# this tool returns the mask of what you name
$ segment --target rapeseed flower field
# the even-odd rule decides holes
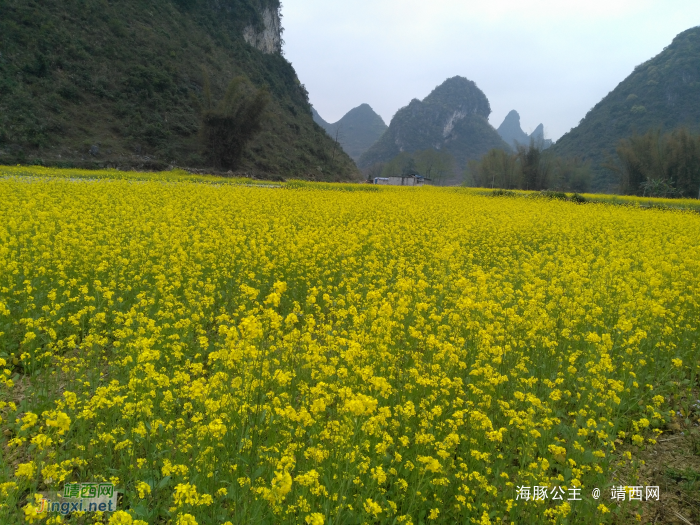
[[[329,191],[332,186],[298,184],[280,188],[204,183],[200,180],[49,176],[49,170],[6,170],[0,190],[0,523],[223,524],[275,523],[338,524],[381,523],[606,523],[627,508],[642,515],[648,502],[610,503],[612,472],[623,465],[633,471],[639,450],[653,445],[673,415],[668,401],[697,384],[699,368],[700,217],[697,213],[531,199],[493,198],[458,189],[382,187],[381,191]],[[40,513],[38,492],[61,489],[66,482],[111,481],[123,494],[118,513]],[[546,487],[547,498],[523,498],[522,487]],[[607,496],[592,499],[594,487]]]

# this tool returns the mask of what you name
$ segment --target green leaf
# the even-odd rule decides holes
[[[165,476],[159,483],[157,489],[161,489],[168,485],[168,482],[169,484],[171,477],[169,476]]]

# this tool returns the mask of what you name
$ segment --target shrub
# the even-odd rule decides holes
[[[539,191],[549,189],[559,191],[587,192],[589,188],[591,179],[590,164],[577,159],[555,157],[549,151],[545,151],[533,141],[528,147],[521,146],[516,153],[510,153],[500,149],[492,149],[478,161],[470,160],[465,173],[465,183],[472,186],[511,189],[534,190]]]
[[[245,77],[239,76],[231,81],[224,97],[216,107],[212,107],[208,86],[205,85],[205,105],[202,112],[202,125],[201,134],[205,155],[216,168],[233,169],[238,167],[246,144],[261,130],[265,111],[270,99],[267,89],[255,89]]]
[[[492,192],[491,196],[498,197],[515,197],[519,195],[513,191],[509,190],[499,189],[497,189]]]
[[[542,190],[539,194],[540,197],[555,200],[565,200],[563,201],[570,200],[566,194],[567,193],[546,190]]]

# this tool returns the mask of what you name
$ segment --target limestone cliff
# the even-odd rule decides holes
[[[256,25],[250,24],[245,27],[243,31],[243,37],[246,42],[266,54],[280,53],[282,41],[281,36],[281,20],[279,8],[264,7],[259,14],[261,21]]]

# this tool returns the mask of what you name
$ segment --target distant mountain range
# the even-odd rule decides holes
[[[358,167],[365,168],[381,162],[388,162],[402,152],[410,153],[428,149],[447,151],[453,156],[460,170],[466,164],[467,160],[479,158],[492,148],[509,148],[488,121],[491,110],[488,99],[475,83],[465,78],[457,76],[447,80],[435,89],[422,101],[415,99],[396,113],[386,131],[373,146],[368,149],[359,159]]]
[[[544,138],[544,128],[543,124],[539,124],[535,130],[529,135],[521,129],[519,113],[515,110],[511,110],[497,130],[502,139],[515,150],[520,146],[529,146],[532,139],[536,145],[543,149],[547,149],[552,145],[552,141]]]
[[[678,34],[669,46],[655,57],[636,67],[632,73],[587,113],[578,126],[560,138],[552,148],[553,153],[563,156],[575,156],[591,161],[595,176],[592,188],[596,191],[615,191],[617,187],[616,177],[602,166],[607,160],[615,158],[615,150],[620,140],[636,133],[642,134],[656,128],[667,131],[684,125],[695,132],[700,131],[700,27],[695,27]]]
[[[351,110],[338,121],[332,124],[325,121],[313,107],[312,110],[313,119],[318,124],[330,135],[332,139],[336,139],[344,151],[356,162],[360,159],[361,155],[371,147],[381,136],[387,130],[387,126],[381,117],[367,104],[363,104]]]

